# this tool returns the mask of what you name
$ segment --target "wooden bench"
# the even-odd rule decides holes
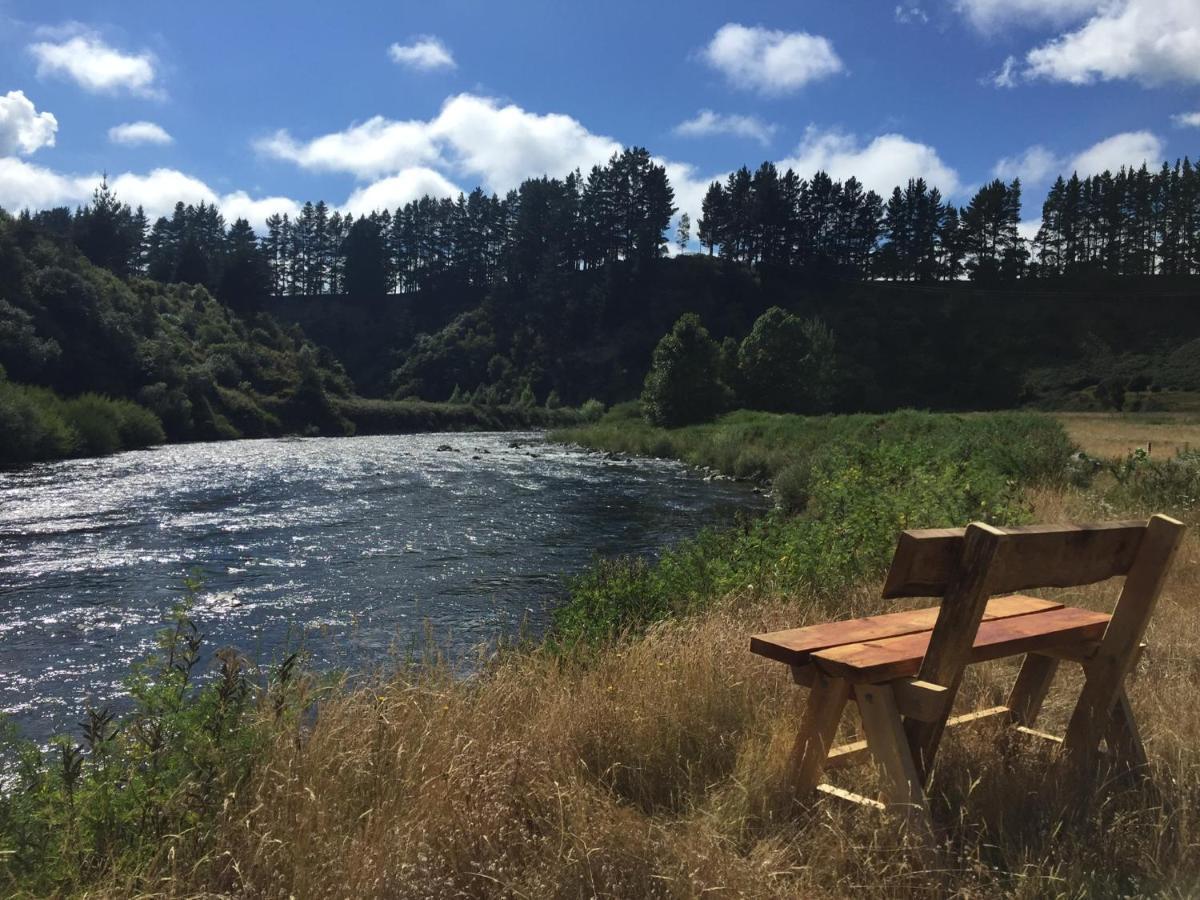
[[[1144,633],[1185,526],[1158,514],[1146,522],[996,528],[979,522],[963,528],[903,531],[885,583],[883,598],[942,597],[939,606],[752,636],[751,651],[790,666],[795,682],[811,689],[790,764],[790,781],[799,798],[815,790],[866,805],[901,810],[918,839],[933,840],[933,830],[925,791],[944,727],[998,717],[1020,731],[1059,742],[1071,760],[1084,768],[1094,762],[1104,739],[1111,754],[1132,768],[1145,765],[1145,755],[1123,683],[1140,655]],[[951,708],[966,665],[1021,654],[1024,658],[1007,704],[951,718]],[[1087,678],[1063,738],[1033,729],[1061,659],[1082,663]],[[1018,593],[1036,588],[1084,586],[1119,576],[1126,578],[1112,616]],[[886,803],[820,782],[822,771],[872,759],[880,766]],[[866,739],[838,747],[832,745],[844,708],[852,697],[857,705]]]

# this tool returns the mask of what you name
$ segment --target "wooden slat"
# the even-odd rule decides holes
[[[838,799],[881,811],[886,810],[885,804],[879,801],[826,783],[816,785],[816,790]]]
[[[935,624],[940,607],[929,608],[839,621],[751,636],[750,650],[756,654],[794,666],[806,665],[814,652],[838,645],[863,642],[931,630]],[[1062,608],[1063,603],[1020,595],[993,598],[988,604],[984,616],[985,620],[1005,618]]]
[[[1090,584],[1128,573],[1146,529],[1146,522],[1115,522],[1098,524],[1018,526],[998,529],[1005,537],[989,574],[991,593],[998,594],[1044,587],[1066,587]],[[907,530],[901,534],[883,592],[883,598],[942,595],[957,575],[962,553],[965,529]]]
[[[1110,617],[1106,614],[1074,608],[1063,608],[1042,613],[987,621],[980,624],[968,661],[972,663],[1096,639],[1102,635]],[[813,654],[813,661],[822,671],[859,683],[870,681],[879,682],[916,675],[920,670],[930,639],[930,631],[880,640],[834,647]]]

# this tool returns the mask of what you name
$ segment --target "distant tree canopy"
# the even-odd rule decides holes
[[[259,237],[242,218],[228,225],[215,206],[177,204],[171,215],[149,223],[143,211],[122,204],[103,180],[89,204],[73,212],[64,208],[25,214],[48,232],[73,241],[89,260],[123,277],[146,274],[160,281],[203,284],[230,304],[250,308],[264,295],[379,294],[529,285],[566,272],[594,270],[617,261],[640,261],[663,256],[670,236],[682,252],[694,235],[705,252],[761,269],[808,269],[845,278],[927,282],[969,279],[986,284],[1095,273],[1107,275],[1200,274],[1200,174],[1187,158],[1153,172],[1147,166],[1055,181],[1043,205],[1041,226],[1032,241],[1020,235],[1021,182],[992,180],[959,208],[920,178],[911,179],[884,199],[853,177],[838,181],[821,171],[807,178],[764,161],[754,172],[743,166],[707,189],[697,221],[682,212],[673,235],[668,231],[678,209],[666,171],[644,148],[634,147],[583,173],[529,179],[502,197],[477,189],[453,199],[424,196],[396,209],[356,216],[331,209],[325,202],[305,203],[297,215],[271,215]]]

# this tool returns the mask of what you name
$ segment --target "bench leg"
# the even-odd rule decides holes
[[[1132,771],[1144,773],[1148,760],[1126,691],[1122,688],[1110,714],[1106,736],[1109,750],[1120,764]]]
[[[855,693],[869,749],[881,767],[886,798],[889,805],[902,813],[907,824],[909,833],[928,846],[933,846],[935,839],[929,807],[922,780],[917,770],[892,688],[885,685],[855,685]]]
[[[1057,670],[1059,662],[1057,658],[1030,652],[1025,656],[1012,690],[1007,704],[1010,710],[1009,720],[1012,724],[1030,727],[1035,723]]]
[[[849,696],[849,684],[843,678],[831,678],[817,671],[814,676],[797,739],[790,760],[790,783],[795,796],[802,799],[813,791],[818,783]]]

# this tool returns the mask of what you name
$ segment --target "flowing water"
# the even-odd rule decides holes
[[[648,553],[764,503],[744,485],[706,480],[675,462],[619,460],[545,443],[536,436],[505,433],[262,440],[172,446],[102,458],[44,464],[0,475],[0,705],[31,738],[74,727],[84,706],[118,699],[130,663],[150,651],[167,615],[185,596],[184,578],[193,570],[203,579],[192,612],[210,647],[235,646],[257,661],[268,661],[302,640],[315,665],[363,669],[423,644],[428,627],[438,645],[456,654],[525,626],[535,634],[545,626],[553,600],[562,596],[562,576],[584,568],[594,554]]]

